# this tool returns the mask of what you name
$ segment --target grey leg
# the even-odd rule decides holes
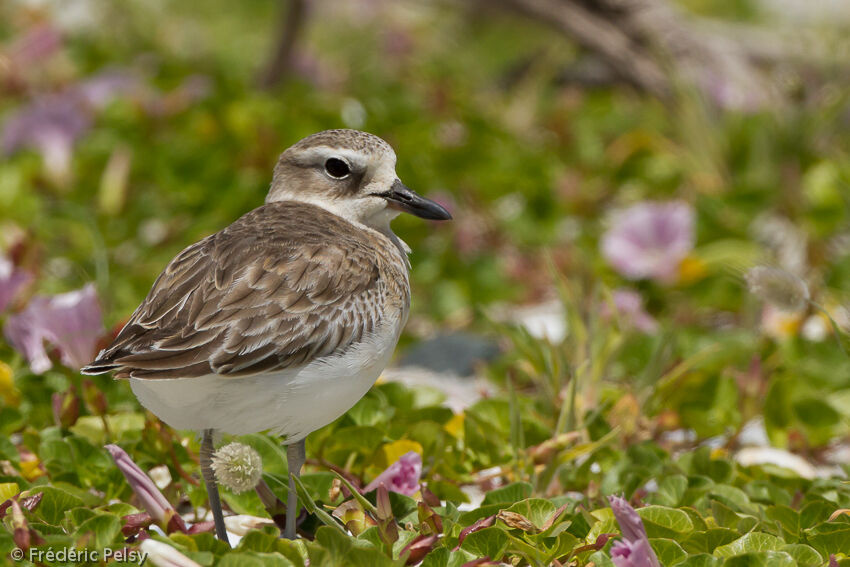
[[[203,431],[203,437],[199,455],[202,474],[207,490],[210,507],[213,513],[216,535],[222,541],[229,544],[229,542],[223,518],[223,514],[219,494],[211,464],[214,451],[213,440],[213,429],[207,429]]]
[[[288,539],[296,539],[296,526],[298,501],[294,477],[300,477],[301,469],[306,459],[305,440],[300,441],[287,446],[287,462],[290,476],[289,481],[289,488],[287,502],[285,531],[284,536]]]

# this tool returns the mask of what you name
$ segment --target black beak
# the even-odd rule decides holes
[[[389,203],[389,206],[398,210],[409,213],[421,218],[431,220],[448,220],[452,219],[451,214],[443,207],[437,203],[419,195],[404,185],[400,180],[396,179],[388,192],[381,194]]]

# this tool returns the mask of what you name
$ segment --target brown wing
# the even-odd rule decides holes
[[[98,373],[116,369],[116,377],[155,378],[193,377],[213,373],[233,376],[248,375],[299,366],[314,358],[328,355],[357,341],[377,326],[387,297],[380,256],[354,226],[312,205],[273,203],[252,211],[224,230],[190,246],[173,259],[154,284],[148,296],[116,338],[84,372]]]

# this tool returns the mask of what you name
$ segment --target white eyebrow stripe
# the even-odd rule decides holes
[[[299,152],[298,162],[318,165],[323,164],[325,160],[334,157],[341,158],[348,162],[352,169],[365,169],[373,160],[378,159],[378,156],[365,155],[364,152],[348,149],[331,147],[322,145],[310,148]]]

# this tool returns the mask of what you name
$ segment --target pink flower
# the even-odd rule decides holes
[[[387,490],[411,496],[419,490],[419,484],[422,468],[422,460],[420,455],[414,451],[410,451],[402,456],[365,487],[364,492],[369,492],[376,489],[381,485],[385,486]]]
[[[23,148],[35,149],[41,153],[46,171],[54,179],[60,181],[68,180],[74,143],[90,129],[91,118],[78,97],[71,93],[40,97],[5,120],[2,135],[2,145],[3,153],[9,155]]]
[[[643,303],[643,299],[639,293],[633,290],[621,288],[616,290],[612,294],[613,304],[618,316],[622,317],[626,323],[643,332],[649,334],[657,332],[658,328],[658,324],[656,320],[644,310]],[[610,308],[608,304],[604,304],[601,309],[603,320],[611,317]]]
[[[140,468],[135,463],[123,449],[116,445],[112,444],[105,446],[119,469],[125,477],[145,510],[156,521],[164,525],[176,521],[184,528],[180,531],[185,531],[185,525],[180,517],[157,487],[151,478]]]
[[[641,279],[650,278],[667,284],[675,281],[680,263],[694,247],[694,211],[687,203],[678,202],[646,202],[637,204],[615,214],[611,220],[611,227],[604,235],[601,244],[603,256],[620,274],[629,279]]]
[[[50,57],[61,49],[63,41],[61,32],[56,28],[48,24],[39,24],[28,29],[17,38],[9,49],[9,58],[15,66],[22,68],[36,64]]]
[[[8,305],[22,286],[29,282],[32,278],[31,274],[22,270],[16,269],[12,262],[6,258],[0,256],[0,312],[2,312]]]
[[[97,344],[104,331],[101,312],[93,284],[89,284],[82,289],[50,297],[35,295],[25,310],[8,318],[4,331],[7,338],[14,347],[25,355],[29,362],[31,370],[38,375],[46,371],[53,366],[44,347],[45,340],[58,349],[62,363],[70,368],[78,369],[90,362],[96,353]]]
[[[119,68],[107,68],[87,78],[73,88],[75,93],[90,107],[94,109],[101,109],[120,96],[130,96],[144,94],[147,88],[139,74],[131,70]]]
[[[623,539],[615,542],[611,549],[611,559],[617,567],[661,567],[659,562],[649,543],[646,531],[641,518],[633,507],[623,498],[616,496],[609,496],[609,502],[620,528]]]
[[[610,552],[611,558],[616,567],[659,567],[658,563],[653,550],[651,548],[647,539],[643,539],[632,542],[622,540],[618,540],[613,544]]]

